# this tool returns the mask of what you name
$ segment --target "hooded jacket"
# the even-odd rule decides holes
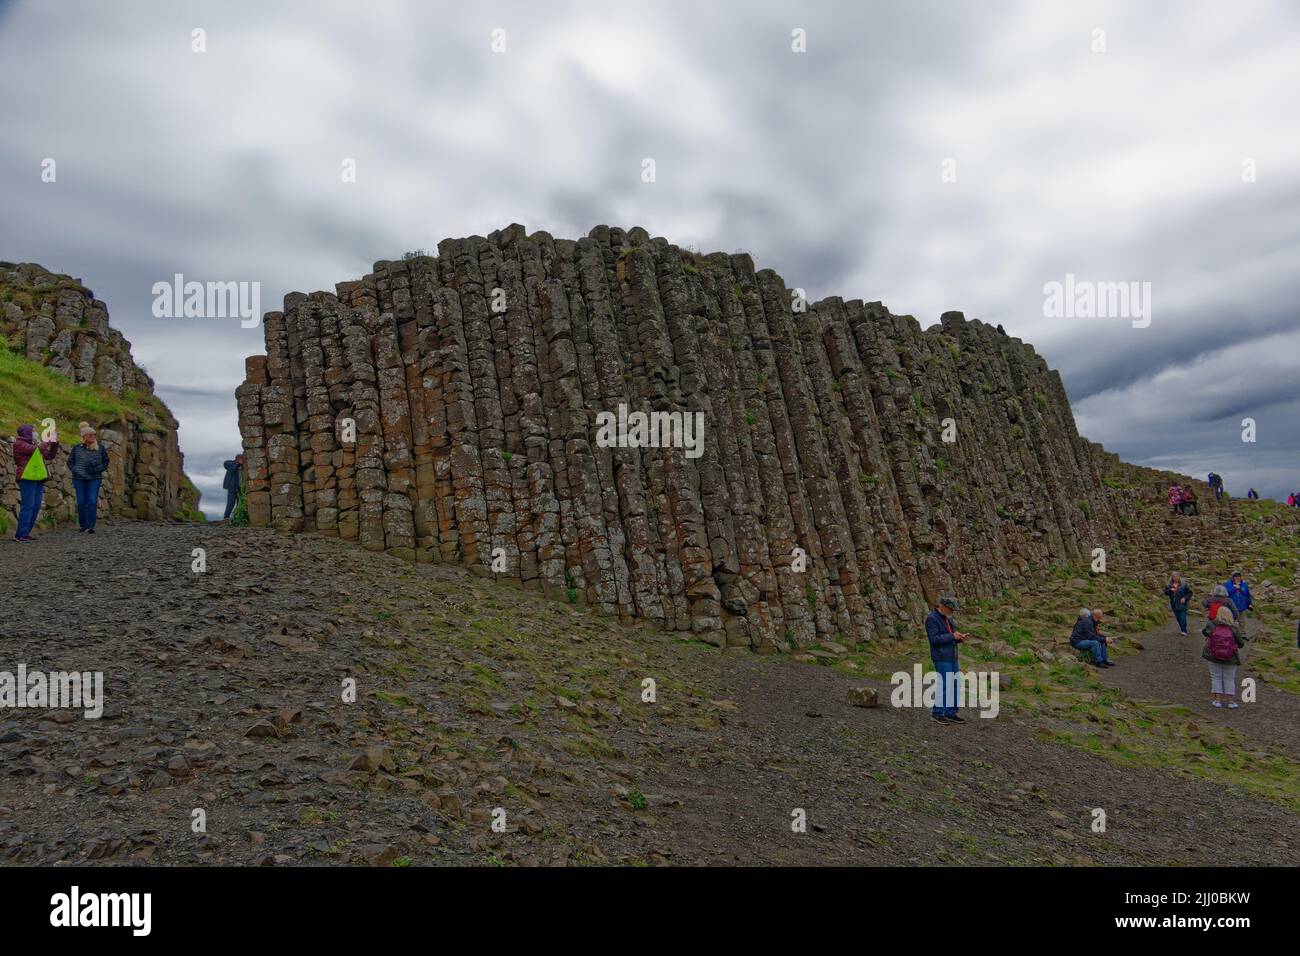
[[[242,467],[238,462],[232,459],[224,462],[223,465],[226,473],[223,480],[223,489],[229,491],[236,491],[240,488],[242,475],[241,476]]]
[[[45,442],[37,444],[34,441],[34,426],[29,424],[19,425],[17,437],[14,441],[12,447],[16,470],[15,474],[21,481],[21,476],[35,450],[39,448],[42,456],[47,466],[56,458],[60,445],[56,442]]]

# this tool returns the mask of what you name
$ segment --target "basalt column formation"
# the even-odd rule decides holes
[[[639,229],[595,228],[585,239],[565,240],[514,225],[490,235],[441,242],[437,254],[376,263],[371,274],[326,293],[292,294],[265,319],[266,355],[248,359],[246,383],[236,391],[247,466],[251,523],[333,535],[421,562],[454,562],[628,619],[647,619],[721,645],[780,651],[828,640],[848,644],[912,627],[942,591],[967,597],[993,594],[1034,566],[1087,559],[1116,533],[1120,522],[1097,471],[1099,451],[1079,437],[1061,380],[1029,346],[952,312],[929,330],[879,304],[834,297],[805,305],[774,271],[756,271],[749,255],[689,252]],[[601,447],[596,417],[622,404],[632,411],[704,413],[703,454],[694,459],[673,447]]]

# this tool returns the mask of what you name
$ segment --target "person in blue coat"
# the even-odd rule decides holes
[[[1231,600],[1237,612],[1238,622],[1243,620],[1245,612],[1251,609],[1253,602],[1253,598],[1248,584],[1240,571],[1236,571],[1224,585],[1228,596]]]
[[[958,677],[958,644],[966,641],[967,635],[956,629],[952,617],[959,604],[953,597],[943,597],[926,619],[925,626],[935,672],[939,675],[939,686],[931,718],[940,723],[965,723],[965,719],[958,715],[956,700],[956,686]]]

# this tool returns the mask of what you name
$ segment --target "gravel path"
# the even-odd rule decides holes
[[[865,684],[825,667],[704,647],[441,566],[413,566],[333,540],[209,526],[113,522],[91,538],[60,528],[29,544],[0,540],[0,671],[103,671],[107,706],[97,721],[68,710],[0,709],[0,861],[183,864],[684,864],[1171,863],[1295,865],[1300,854],[1299,815],[1285,806],[1187,774],[1129,767],[1050,741],[1030,722],[1007,716],[944,727],[917,710],[882,707],[848,707],[847,688]],[[1274,692],[1232,716],[1211,710],[1189,646],[1162,632],[1143,637],[1146,649],[1103,677],[1128,695],[1196,703],[1209,720],[1232,720],[1261,747],[1295,756],[1296,698]],[[1107,813],[1106,833],[1090,831],[1094,807]],[[207,571],[190,571],[195,547],[205,548]],[[656,702],[641,699],[647,677],[656,681]],[[342,699],[347,680],[356,681],[356,702]]]

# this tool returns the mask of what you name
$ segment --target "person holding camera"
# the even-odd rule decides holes
[[[926,619],[925,626],[935,672],[939,675],[938,693],[932,711],[932,718],[939,723],[966,723],[965,719],[958,715],[956,685],[959,678],[957,645],[965,641],[968,635],[955,629],[952,615],[958,608],[957,600],[944,596]]]

